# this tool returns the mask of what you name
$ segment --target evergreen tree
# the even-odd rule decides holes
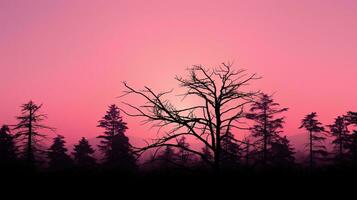
[[[65,143],[66,143],[63,136],[59,135],[53,139],[53,143],[50,147],[47,154],[48,156],[48,160],[49,168],[55,170],[61,170],[66,169],[70,167],[72,163],[72,161],[70,157],[67,153],[67,148],[65,147]]]
[[[327,157],[328,153],[324,144],[324,142],[326,138],[323,133],[325,132],[325,129],[320,122],[316,119],[317,117],[316,111],[311,113],[307,115],[306,115],[304,119],[302,119],[301,126],[298,128],[303,128],[307,130],[309,134],[309,141],[306,146],[308,146],[309,150],[309,164],[310,168],[314,167],[315,166],[317,162],[315,161],[321,161]]]
[[[17,149],[14,141],[14,137],[15,136],[11,135],[9,127],[7,125],[3,125],[0,129],[0,165],[5,165],[13,163],[17,158]]]
[[[204,156],[201,156],[199,161],[199,165],[205,168],[208,167],[206,168],[210,167],[209,164],[213,159],[213,154],[211,149],[207,146],[207,145],[203,147],[201,151],[203,155]]]
[[[29,102],[21,106],[22,110],[22,114],[19,116],[17,118],[19,122],[14,128],[17,132],[16,136],[22,143],[20,147],[22,147],[22,155],[24,159],[28,164],[32,165],[40,161],[39,157],[44,151],[40,148],[40,144],[41,140],[45,138],[45,135],[39,132],[40,130],[44,129],[48,129],[52,130],[54,129],[42,124],[42,121],[48,117],[44,114],[41,114],[40,111],[42,105],[37,105],[32,101]]]
[[[351,142],[349,147],[350,155],[352,157],[350,157],[352,161],[352,163],[356,165],[357,163],[357,130],[354,130],[351,136]]]
[[[234,136],[232,133],[228,132],[228,133],[223,139],[222,137],[221,145],[222,149],[222,153],[221,157],[222,167],[227,168],[233,168],[237,166],[241,157],[241,152],[240,147],[236,141],[235,142]]]
[[[348,149],[351,143],[351,136],[349,133],[348,127],[349,123],[346,117],[344,116],[338,116],[335,120],[334,124],[330,125],[329,126],[331,134],[336,138],[332,141],[332,144],[334,144],[334,148],[336,153],[335,160],[339,162],[342,162],[347,160],[348,156]]]
[[[163,169],[169,169],[175,166],[176,166],[177,159],[176,161],[177,155],[174,150],[171,146],[166,146],[163,152],[157,157],[157,161],[159,162],[159,167]]]
[[[78,167],[83,168],[92,168],[96,163],[95,158],[92,156],[94,152],[93,148],[91,146],[86,138],[82,137],[82,138],[77,145],[74,146],[74,150],[73,154],[74,158],[74,162]]]
[[[247,118],[253,120],[256,124],[251,128],[252,132],[252,136],[256,138],[255,146],[259,148],[255,150],[257,154],[261,157],[261,161],[263,165],[267,165],[271,156],[271,146],[273,141],[277,140],[285,122],[284,117],[275,117],[275,116],[284,112],[288,110],[288,108],[277,108],[281,105],[273,101],[272,97],[266,94],[260,94],[257,101],[253,103],[250,109],[251,113],[247,114]]]
[[[177,153],[177,160],[178,164],[182,165],[183,166],[188,166],[192,164],[192,162],[193,156],[191,152],[187,151],[188,148],[189,150],[190,145],[186,142],[186,138],[184,136],[178,140],[178,146],[180,146]]]
[[[97,146],[104,155],[104,163],[108,166],[115,167],[119,167],[123,169],[132,169],[136,168],[135,157],[131,145],[129,144],[129,140],[127,136],[125,136],[125,132],[128,128],[126,123],[125,123],[120,115],[119,108],[115,105],[111,105],[105,116],[100,120],[98,126],[105,130],[103,135],[98,136],[101,140],[101,144]]]
[[[295,155],[294,148],[292,148],[290,142],[285,135],[284,137],[280,137],[272,143],[271,149],[272,153],[272,161],[273,165],[280,167],[291,167],[295,164],[295,160],[294,153]]]

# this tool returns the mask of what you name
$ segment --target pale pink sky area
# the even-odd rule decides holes
[[[58,0],[51,1],[0,0],[0,65],[1,85],[0,124],[14,124],[16,115],[20,113],[19,106],[31,99],[38,103],[44,103],[43,111],[48,114],[47,124],[56,127],[58,133],[67,137],[70,142],[77,141],[82,135],[91,138],[101,133],[101,129],[96,128],[97,122],[105,112],[109,104],[115,103],[122,106],[117,98],[123,91],[122,81],[126,81],[135,87],[150,86],[157,90],[176,88],[174,76],[186,74],[185,69],[192,64],[216,66],[225,61],[234,61],[236,68],[242,67],[252,73],[256,72],[264,78],[255,82],[254,87],[269,93],[274,93],[277,101],[290,109],[287,114],[286,135],[303,134],[298,128],[300,120],[305,114],[314,111],[318,113],[322,122],[328,124],[332,122],[333,118],[350,110],[357,111],[357,1],[351,0],[296,0],[195,1],[114,0],[95,1],[85,0],[62,1]],[[139,119],[125,117],[130,127],[128,134],[132,136],[143,137],[150,131],[148,126],[139,126]]]

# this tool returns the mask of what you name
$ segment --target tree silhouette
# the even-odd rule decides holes
[[[15,144],[14,137],[15,136],[11,135],[9,127],[7,125],[3,125],[0,129],[0,165],[5,165],[12,164],[17,158],[17,149]]]
[[[192,164],[193,158],[193,154],[185,149],[191,148],[190,147],[189,143],[186,142],[186,136],[185,138],[184,136],[180,138],[178,142],[177,141],[178,146],[182,146],[182,148],[178,148],[177,157],[177,162],[182,166],[186,167]]]
[[[351,142],[349,148],[349,150],[351,158],[353,164],[356,165],[357,163],[357,129],[356,131],[355,129],[351,135]]]
[[[348,147],[350,146],[351,140],[351,136],[350,138],[348,127],[349,123],[346,117],[344,116],[338,116],[335,120],[334,124],[328,126],[330,129],[331,134],[336,138],[331,143],[335,145],[336,156],[335,159],[340,162],[342,161],[346,161],[348,157],[347,152],[348,154]]]
[[[74,162],[78,167],[83,168],[92,168],[94,165],[95,167],[96,162],[95,158],[92,156],[94,152],[93,148],[91,146],[86,138],[82,137],[82,138],[77,145],[74,146],[74,150],[73,154],[74,158]]]
[[[280,137],[272,142],[271,146],[272,158],[272,164],[278,167],[291,167],[295,164],[295,160],[294,153],[295,155],[294,148],[292,148],[290,142],[287,138],[285,135],[284,137]]]
[[[256,138],[255,147],[257,148],[256,153],[261,157],[261,161],[263,165],[268,165],[268,159],[271,158],[271,149],[270,149],[273,142],[279,139],[279,135],[282,131],[281,130],[285,121],[284,122],[285,117],[274,117],[288,110],[288,108],[278,108],[279,104],[274,101],[271,96],[267,95],[268,94],[261,93],[256,101],[252,105],[250,109],[251,113],[247,114],[247,118],[253,120],[256,124],[251,128],[252,136]]]
[[[352,124],[357,125],[357,112],[353,112],[352,111],[348,112],[346,117],[350,124]]]
[[[159,162],[159,168],[163,169],[164,170],[168,170],[176,166],[177,166],[177,155],[174,150],[173,147],[169,146],[165,146],[165,148],[161,154],[157,156],[156,160]]]
[[[220,67],[210,70],[200,66],[194,66],[188,69],[189,73],[189,78],[175,77],[179,84],[185,91],[182,95],[183,101],[189,97],[197,99],[200,104],[194,106],[183,108],[178,108],[164,97],[172,91],[156,93],[148,87],[143,90],[137,90],[124,83],[127,90],[123,96],[134,94],[140,96],[148,102],[145,105],[137,106],[123,102],[134,111],[132,112],[123,111],[130,116],[143,117],[145,121],[160,129],[165,128],[170,129],[164,132],[164,135],[156,140],[152,144],[138,150],[140,153],[151,148],[156,148],[162,146],[169,146],[183,148],[211,163],[216,173],[220,171],[221,154],[222,150],[221,145],[222,141],[232,129],[239,129],[238,120],[245,116],[244,111],[245,105],[251,103],[257,92],[251,91],[246,92],[244,88],[250,81],[258,78],[255,74],[248,76],[245,74],[245,70],[233,70],[230,64],[223,64]],[[207,160],[203,153],[192,148],[180,147],[176,141],[182,136],[191,136],[204,145],[211,149],[213,153],[213,161]]]
[[[100,145],[98,145],[99,148],[105,156],[104,159],[104,164],[110,167],[121,168],[127,170],[136,168],[136,163],[133,150],[130,144],[129,145],[129,140],[127,136],[125,136],[125,132],[128,128],[126,123],[125,123],[120,115],[119,108],[115,105],[111,105],[105,116],[99,122],[98,128],[99,127],[106,129],[103,135],[98,136],[98,138],[102,139]]]
[[[212,151],[208,146],[204,146],[201,151],[202,156],[200,157],[199,164],[200,166],[205,168],[207,167],[211,167],[210,164],[211,164],[213,160],[213,156]],[[206,161],[208,160],[209,162]]]
[[[53,143],[50,147],[47,153],[48,159],[48,164],[50,169],[55,170],[62,170],[67,169],[71,166],[72,162],[71,158],[70,157],[67,153],[67,148],[65,147],[65,143],[66,143],[63,136],[59,135],[53,139]]]
[[[316,163],[315,159],[320,160],[326,157],[328,153],[324,144],[324,142],[326,138],[323,133],[325,132],[325,129],[320,122],[316,119],[317,117],[316,111],[311,113],[307,115],[306,115],[304,119],[302,119],[300,129],[303,128],[307,130],[309,134],[309,141],[307,145],[309,149],[309,164],[310,168],[314,167]]]
[[[39,161],[36,157],[40,154],[44,153],[40,146],[40,142],[47,136],[39,132],[39,131],[43,129],[48,129],[53,131],[55,129],[42,124],[42,121],[48,117],[44,114],[41,114],[40,111],[42,105],[36,105],[33,101],[29,101],[29,102],[21,106],[21,115],[17,117],[19,122],[14,128],[17,132],[16,136],[22,143],[20,147],[22,148],[22,155],[26,162],[31,165]]]
[[[238,166],[241,157],[242,157],[241,153],[242,153],[239,145],[234,137],[235,136],[231,133],[229,133],[228,132],[227,137],[223,138],[222,143],[222,154],[221,158],[222,166],[223,167],[231,169]]]

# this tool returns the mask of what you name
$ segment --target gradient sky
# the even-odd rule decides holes
[[[116,103],[120,106],[120,100],[115,98],[123,91],[122,81],[126,81],[137,88],[148,84],[157,90],[175,88],[174,76],[184,74],[187,67],[193,64],[216,66],[225,61],[234,61],[237,68],[242,67],[251,72],[256,72],[264,78],[254,83],[254,87],[269,93],[275,93],[276,100],[290,109],[287,114],[286,135],[302,134],[297,128],[300,120],[308,112],[317,111],[323,123],[331,123],[334,117],[350,110],[357,110],[357,1],[351,0],[283,0],[209,1],[125,0],[84,1],[42,0],[29,1],[23,0],[0,0],[0,67],[1,85],[0,124],[15,124],[14,116],[20,113],[19,106],[31,99],[38,103],[44,103],[43,111],[48,114],[47,124],[56,127],[58,133],[67,137],[71,143],[82,136],[95,137],[102,131],[96,127],[98,121],[105,112],[109,104]],[[140,127],[138,119],[125,117],[130,127],[128,135],[143,137],[150,131],[148,126]]]

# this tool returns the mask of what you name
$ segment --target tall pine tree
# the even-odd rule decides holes
[[[106,114],[99,122],[98,126],[105,130],[103,135],[98,136],[101,140],[101,144],[97,146],[104,155],[104,164],[110,167],[114,167],[129,170],[136,168],[136,164],[134,154],[128,138],[125,134],[125,132],[128,128],[126,123],[125,123],[120,115],[119,108],[115,105],[111,105],[108,110]]]
[[[269,164],[269,160],[271,160],[271,145],[275,140],[279,139],[279,135],[282,131],[283,125],[285,121],[283,117],[276,117],[276,116],[288,110],[288,108],[279,108],[280,104],[276,103],[272,98],[272,97],[266,94],[261,93],[258,98],[252,105],[250,109],[251,113],[247,114],[247,118],[253,120],[256,124],[251,128],[252,136],[256,138],[255,146],[260,149],[256,149],[256,152],[260,158],[261,164],[265,165]]]
[[[335,157],[335,161],[340,162],[340,163],[346,161],[348,158],[348,149],[351,143],[351,136],[349,133],[348,127],[349,123],[346,117],[347,116],[338,116],[332,125],[329,125],[330,130],[331,134],[336,138],[331,142],[334,146],[335,151],[336,155]]]
[[[300,129],[303,128],[307,130],[309,135],[309,140],[306,146],[308,147],[309,153],[309,164],[310,168],[312,168],[317,165],[315,164],[322,161],[327,157],[328,153],[324,144],[324,142],[326,138],[324,134],[325,130],[321,122],[318,121],[316,112],[313,112],[307,115],[306,115],[304,119],[302,119]]]
[[[41,110],[42,105],[37,105],[32,101],[29,102],[21,106],[21,115],[17,117],[19,122],[14,128],[17,132],[16,137],[22,142],[20,147],[22,147],[22,156],[28,164],[32,165],[40,161],[39,157],[44,153],[44,150],[40,148],[40,144],[41,140],[45,138],[45,134],[38,132],[44,129],[55,130],[41,123],[48,117],[44,114],[40,113],[40,108]]]

